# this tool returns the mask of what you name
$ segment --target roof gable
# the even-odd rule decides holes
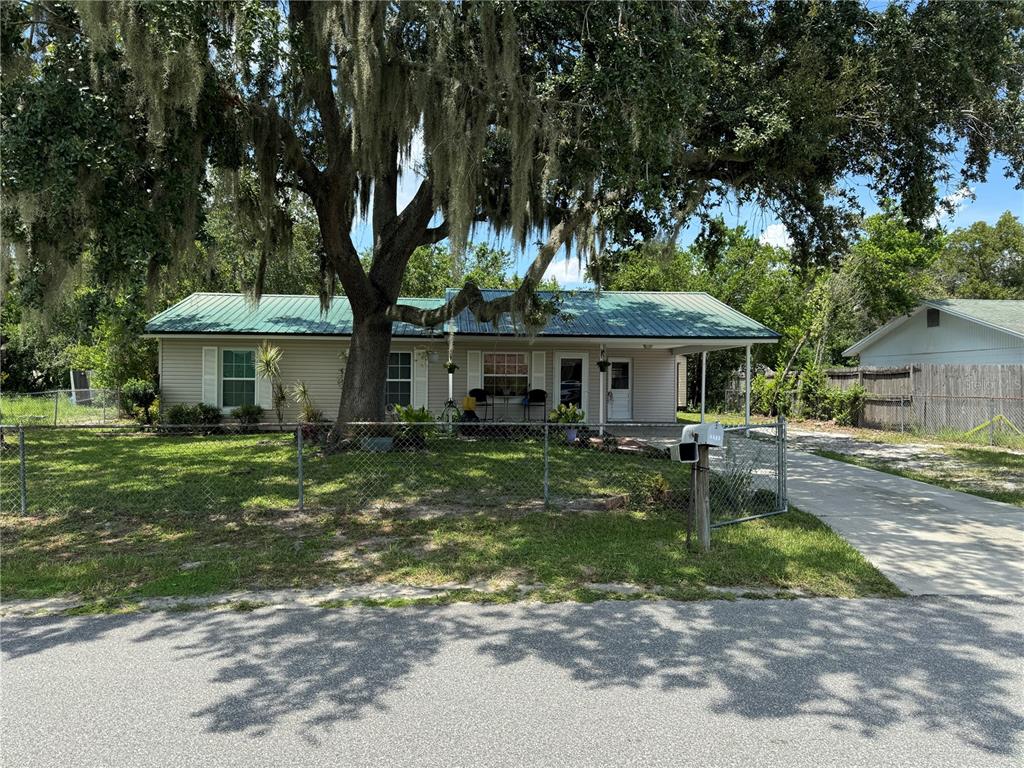
[[[551,319],[538,335],[556,337],[723,339],[762,339],[771,342],[779,337],[777,333],[705,293],[604,292],[578,291],[559,294],[561,314]],[[335,297],[326,314],[321,314],[318,297],[269,295],[254,304],[241,294],[204,294],[192,295],[151,319],[145,327],[150,335],[194,334],[305,335],[327,336],[350,335],[352,331],[352,312],[345,297]],[[481,323],[467,309],[454,318],[455,335],[511,336],[522,335],[526,331],[506,314],[493,323]],[[448,333],[448,324],[432,329],[395,322],[393,332],[396,337],[429,337]],[[401,302],[427,309],[443,306],[444,298],[401,298]],[[509,291],[483,290],[486,299],[507,295]]]
[[[851,357],[859,354],[902,325],[928,308],[935,308],[966,320],[984,325],[1017,337],[1024,338],[1024,301],[1010,300],[941,299],[925,301],[909,314],[894,318],[843,351],[844,356]]]

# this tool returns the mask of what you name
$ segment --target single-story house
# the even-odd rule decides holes
[[[859,356],[861,367],[888,367],[920,364],[1024,364],[1024,300],[943,299],[926,301],[908,315],[897,317],[846,349],[843,354],[848,357]]]
[[[480,323],[468,310],[438,328],[423,328],[395,322],[386,383],[387,403],[423,406],[439,416],[450,396],[459,404],[470,390],[485,389],[494,405],[487,417],[519,421],[524,417],[522,397],[529,390],[544,390],[547,409],[561,402],[578,404],[590,421],[674,421],[678,397],[678,362],[687,354],[777,342],[780,335],[705,293],[581,291],[560,294],[560,311],[536,334],[527,335],[507,316],[494,323]],[[225,410],[250,402],[270,409],[270,384],[255,375],[255,350],[265,339],[281,349],[282,384],[305,383],[316,406],[329,417],[336,415],[340,400],[340,382],[353,318],[346,298],[337,296],[324,314],[316,296],[268,295],[255,304],[240,294],[196,293],[150,319],[145,335],[158,339],[161,407],[204,402]],[[400,301],[428,308],[444,305],[444,298],[409,298]],[[458,368],[450,377],[446,367],[449,351]],[[597,363],[603,354],[610,364],[606,373],[600,372]],[[285,418],[296,419],[297,407],[289,402]],[[504,292],[484,291],[492,299]]]

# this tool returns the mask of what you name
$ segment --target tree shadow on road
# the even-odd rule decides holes
[[[989,600],[827,600],[691,603],[600,602],[587,605],[458,606],[398,609],[286,609],[252,614],[218,613],[21,620],[5,623],[3,650],[6,663],[65,644],[120,638],[128,665],[133,644],[155,642],[169,646],[167,662],[181,667],[183,675],[207,674],[215,700],[190,713],[212,733],[244,733],[257,739],[300,717],[304,737],[315,743],[332,726],[389,710],[389,698],[458,643],[482,669],[540,662],[561,680],[567,675],[581,689],[640,689],[654,697],[675,691],[712,689],[711,711],[758,721],[812,715],[828,728],[871,736],[906,722],[956,735],[962,742],[995,755],[1014,755],[1024,732],[1018,664],[1024,648],[1019,604]],[[444,688],[437,690],[438,706],[443,706]]]

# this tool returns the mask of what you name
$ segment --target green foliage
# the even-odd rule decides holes
[[[793,376],[783,376],[767,377],[763,374],[759,374],[752,379],[751,386],[751,407],[753,412],[774,416],[780,414],[789,416],[793,410],[795,398],[796,386]]]
[[[218,408],[204,403],[191,405],[178,403],[167,409],[162,418],[162,423],[177,426],[211,426],[220,425],[222,418],[222,413]]]
[[[935,278],[941,292],[952,297],[991,299],[1024,299],[1024,224],[1008,211],[1002,214],[995,226],[984,222],[977,222],[965,228],[955,230],[946,239],[935,263]]]
[[[303,381],[298,381],[291,389],[291,393],[293,400],[300,406],[300,420],[306,424],[316,424],[326,421],[323,412],[315,407],[307,386]]]
[[[549,422],[556,423],[572,424],[582,422],[585,417],[585,413],[574,404],[570,404],[560,403],[556,408],[550,411],[548,418]]]
[[[247,404],[234,408],[231,412],[231,416],[237,420],[241,426],[260,424],[265,411],[261,406],[253,404]]]
[[[832,417],[838,426],[856,426],[865,403],[867,393],[864,387],[859,384],[854,384],[846,389],[832,388],[830,392],[830,401],[829,406]]]
[[[411,406],[404,406],[397,403],[394,407],[396,417],[403,423],[433,423],[436,419],[427,408],[423,407],[415,408]]]
[[[159,411],[159,407],[154,407],[157,403],[158,393],[152,382],[140,379],[130,379],[123,383],[120,390],[120,408],[123,413],[130,415],[147,424],[152,424],[154,417]]]

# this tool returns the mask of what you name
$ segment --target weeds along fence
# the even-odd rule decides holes
[[[867,427],[943,438],[963,442],[1011,448],[1024,448],[1024,397],[942,396],[924,394],[909,396],[867,396],[860,424]]]
[[[94,425],[124,421],[124,417],[119,411],[119,393],[113,389],[90,388],[73,390],[63,389],[29,393],[0,392],[0,424],[30,426],[56,426],[80,424]]]
[[[318,425],[138,428],[125,426],[53,427],[16,426],[3,428],[0,455],[0,506],[4,514],[62,515],[109,511],[145,520],[150,513],[227,515],[243,524],[247,514],[388,514],[426,517],[454,513],[526,514],[542,510],[584,514],[615,510],[662,510],[685,518],[689,515],[690,466],[669,460],[669,446],[680,439],[681,426],[676,424],[618,424],[605,426],[529,423],[525,424],[353,423],[334,433]],[[784,424],[728,428],[724,447],[711,449],[710,503],[713,526],[775,514],[786,510]]]

